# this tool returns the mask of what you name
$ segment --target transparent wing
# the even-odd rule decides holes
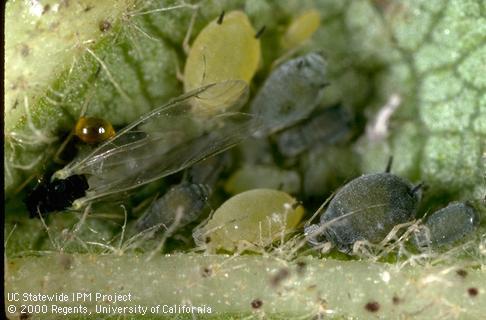
[[[200,109],[194,110],[194,106],[202,101],[218,102],[223,105],[222,110],[234,110],[242,106],[248,98],[248,87],[244,81],[227,81],[209,85],[183,95],[152,111],[120,131],[116,136],[101,145],[86,157],[70,164],[55,174],[55,178],[65,178],[75,174],[87,176],[89,187],[86,197],[76,200],[74,207],[81,207],[88,201],[111,194],[132,189],[181,170],[199,161],[230,148],[252,134],[256,125],[253,116],[237,112],[206,113]]]

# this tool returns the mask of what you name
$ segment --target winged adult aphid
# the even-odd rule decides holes
[[[221,152],[235,145],[250,135],[256,124],[255,117],[234,111],[241,107],[248,99],[248,85],[243,81],[234,80],[211,84],[197,89],[175,98],[164,105],[144,115],[120,131],[113,137],[100,145],[86,156],[75,160],[54,174],[51,179],[40,184],[29,196],[26,202],[32,215],[43,214],[68,208],[79,209],[93,200],[135,188],[176,172],[190,166],[199,161]],[[199,108],[193,111],[195,105],[200,105],[201,100],[220,104],[222,112],[216,114],[212,111],[207,113]]]

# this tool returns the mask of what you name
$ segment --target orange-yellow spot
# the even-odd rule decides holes
[[[74,131],[74,134],[81,140],[86,143],[92,144],[102,142],[114,136],[115,135],[115,131],[112,125],[107,121],[99,118],[91,117],[81,117],[76,124]]]

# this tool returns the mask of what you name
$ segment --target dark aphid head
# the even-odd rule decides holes
[[[115,131],[111,123],[103,119],[92,117],[81,117],[76,124],[74,130],[74,135],[78,137],[82,141],[86,143],[93,144],[102,142],[114,136],[115,135]]]
[[[89,186],[85,177],[80,175],[74,175],[62,180],[55,179],[54,181],[50,181],[50,179],[45,179],[37,185],[24,201],[27,206],[31,218],[36,217],[40,214],[45,215],[51,212],[63,210],[71,206],[73,201],[84,196]]]

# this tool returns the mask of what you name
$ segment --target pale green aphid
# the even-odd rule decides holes
[[[210,22],[198,35],[192,45],[187,57],[184,72],[184,88],[185,92],[191,91],[202,86],[212,83],[229,80],[242,80],[249,84],[259,66],[261,53],[260,50],[260,40],[255,37],[255,32],[246,14],[241,11],[232,11]],[[211,104],[207,102],[201,102],[197,104],[205,109],[213,109],[220,108],[222,104]]]
[[[234,196],[222,204],[214,213],[210,220],[203,226],[195,230],[193,235],[196,242],[199,246],[205,246],[208,251],[213,251],[220,249],[231,251],[264,247],[269,245],[275,240],[294,229],[298,224],[303,216],[304,210],[297,200],[284,192],[270,189],[254,189]]]
[[[251,189],[262,188],[278,189],[293,194],[299,192],[300,188],[300,177],[297,172],[290,170],[283,170],[275,166],[265,165],[245,165],[232,174],[224,186],[225,191],[232,194],[237,194]]]
[[[304,12],[293,20],[286,32],[282,38],[282,46],[286,49],[291,49],[299,46],[309,39],[312,38],[311,37],[318,28],[320,24],[320,15],[318,11],[314,9],[312,9]]]

